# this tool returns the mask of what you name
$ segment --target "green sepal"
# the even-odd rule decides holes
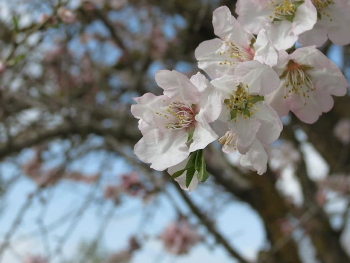
[[[243,109],[243,115],[247,116],[248,117],[252,116],[251,115],[250,111],[247,109]]]
[[[236,118],[237,116],[237,110],[236,109],[232,109],[230,112],[230,114],[231,120]]]
[[[190,130],[188,132],[188,136],[187,143],[189,143],[193,138],[194,133],[195,129],[193,126],[191,129],[190,127]]]
[[[263,96],[253,95],[251,96],[250,97],[249,102],[255,104],[255,103],[260,101],[264,101],[264,97]]]

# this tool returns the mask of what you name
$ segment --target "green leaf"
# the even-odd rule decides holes
[[[184,169],[180,170],[174,173],[171,177],[173,179],[174,179],[182,175],[187,169]]]
[[[194,176],[195,172],[196,171],[194,167],[192,167],[188,169],[186,175],[186,187],[190,187],[189,186]]]
[[[197,177],[199,180],[199,181],[203,182],[207,180],[209,176],[208,172],[206,170],[206,166],[204,158],[203,150],[200,150],[198,154],[197,155],[195,166],[195,167],[198,172]]]
[[[204,167],[205,168],[201,170],[197,175],[198,180],[202,182],[204,182],[209,178],[209,174],[206,170],[206,167]],[[205,164],[203,165],[205,166]]]
[[[182,175],[184,172],[192,167],[196,166],[195,165],[196,156],[198,151],[191,153],[190,157],[185,167],[185,168],[182,169],[174,173],[171,177],[173,179],[174,179]]]
[[[198,149],[196,158],[195,163],[195,170],[199,171],[200,167],[201,167],[201,163],[203,160],[203,150],[199,150]]]

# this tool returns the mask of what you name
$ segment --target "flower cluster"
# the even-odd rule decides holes
[[[155,80],[163,90],[163,95],[157,96],[149,93],[134,99],[138,104],[132,105],[131,112],[138,120],[143,137],[135,146],[134,151],[141,161],[151,164],[151,168],[161,171],[166,169],[184,190],[193,190],[199,181],[204,182],[209,176],[205,165],[203,149],[215,140],[222,145],[222,152],[229,154],[237,150],[240,154],[240,164],[262,175],[267,169],[268,157],[266,147],[278,139],[283,127],[280,119],[291,111],[302,121],[310,124],[316,122],[321,114],[330,110],[333,106],[333,96],[344,96],[347,92],[347,82],[340,69],[316,48],[324,43],[328,38],[336,44],[350,44],[350,31],[346,29],[350,5],[347,0],[238,0],[236,8],[237,18],[233,17],[228,7],[224,6],[217,8],[213,14],[214,33],[218,38],[202,42],[195,51],[198,67],[210,76],[210,81],[202,74],[198,73],[189,79],[184,75],[175,71],[161,70],[156,73]],[[303,47],[295,49],[295,45],[298,40]]]

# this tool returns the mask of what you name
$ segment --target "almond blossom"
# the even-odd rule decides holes
[[[257,35],[261,29],[265,28],[268,36],[278,50],[287,49],[293,46],[298,39],[299,35],[313,28],[317,20],[317,12],[315,7],[310,0],[237,0],[236,11],[238,15],[238,21],[248,30]]]
[[[232,74],[237,64],[242,62],[254,60],[273,66],[277,64],[278,54],[271,41],[267,38],[265,30],[261,30],[256,39],[252,33],[242,27],[242,26],[231,14],[230,10],[226,6],[222,6],[213,11],[213,21],[214,33],[221,38],[217,38],[202,42],[195,51],[195,56],[198,61],[198,67],[202,69],[212,78],[216,78],[225,75]]]
[[[190,225],[186,219],[180,219],[179,221],[171,223],[164,231],[161,235],[160,238],[164,244],[166,250],[171,253],[176,255],[180,255],[188,253],[191,248],[197,244],[200,240],[200,235]]]
[[[350,143],[350,119],[346,118],[348,119],[340,119],[334,128],[333,132],[336,138],[341,142],[346,145]]]
[[[318,16],[317,22],[311,30],[301,34],[298,41],[301,45],[306,46],[312,45],[321,46],[326,42],[328,38],[334,43],[340,45],[345,45],[350,43],[350,29],[349,31],[350,17],[349,15],[350,11],[350,2],[347,0],[311,0],[317,10]]]
[[[313,46],[298,49],[291,54],[288,54],[284,51],[280,51],[279,62],[275,69],[279,73],[281,80],[279,88],[267,97],[267,101],[281,117],[287,115],[290,110],[302,121],[306,123],[313,123],[317,121],[320,115],[324,112],[328,112],[333,106],[334,102],[331,95],[342,96],[346,94],[348,85],[346,80],[339,68],[322,53]]]
[[[162,171],[181,162],[187,158],[190,153],[204,148],[210,143],[219,138],[209,125],[219,117],[221,109],[220,97],[218,93],[209,82],[202,74],[198,73],[189,79],[184,75],[176,71],[161,70],[156,73],[156,83],[164,90],[164,95],[156,96],[151,93],[147,93],[140,97],[133,99],[138,103],[132,106],[131,111],[134,116],[139,119],[139,127],[144,137],[135,145],[134,151],[141,161],[147,163],[151,163],[151,168]]]
[[[266,172],[267,156],[263,146],[274,142],[279,136],[282,129],[282,124],[277,114],[268,103],[265,102],[265,96],[274,91],[279,86],[279,79],[275,72],[268,66],[264,65],[264,73],[257,71],[251,70],[258,61],[251,61],[238,65],[234,75],[226,76],[216,79],[211,82],[215,88],[217,88],[220,94],[223,107],[219,119],[227,124],[228,131],[224,136],[220,138],[219,143],[223,144],[223,152],[230,153],[237,149],[243,155],[240,162],[242,166],[255,170],[260,174]],[[265,76],[269,79],[264,79]]]

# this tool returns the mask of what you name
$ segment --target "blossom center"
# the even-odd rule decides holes
[[[219,55],[224,55],[228,57],[229,59],[219,63],[219,65],[225,65],[234,66],[237,62],[241,62],[253,60],[254,56],[254,51],[250,48],[245,48],[232,42],[233,41],[224,40],[221,45]]]
[[[275,4],[273,0],[271,2],[274,7],[275,7],[274,14],[274,18],[278,20],[287,20],[292,21],[294,17],[297,7],[295,4],[293,4],[291,0],[285,0],[281,3],[279,4]]]
[[[285,85],[286,89],[285,93],[284,98],[288,98],[291,93],[302,96],[304,98],[309,98],[309,94],[310,92],[315,90],[315,88],[312,82],[311,77],[307,74],[307,70],[311,69],[313,67],[303,65],[299,65],[292,60],[288,62],[287,69],[283,74],[282,77],[284,76],[286,80]]]
[[[178,130],[190,127],[194,122],[194,118],[195,116],[194,112],[193,107],[183,102],[179,102],[177,101],[169,104],[168,108],[166,108],[166,113],[162,113],[158,112],[155,114],[157,114],[173,121],[167,123],[166,127],[167,129]]]
[[[230,115],[232,120],[237,121],[237,116],[242,114],[245,119],[246,119],[253,115],[254,113],[253,108],[256,112],[258,110],[255,106],[254,104],[259,101],[263,101],[264,99],[263,97],[255,95],[250,95],[248,92],[248,86],[244,87],[243,88],[240,84],[234,93],[228,98],[224,100],[224,104],[228,107],[230,111]]]
[[[311,0],[314,5],[318,11],[321,9],[322,9],[334,3],[334,1],[332,0]]]

